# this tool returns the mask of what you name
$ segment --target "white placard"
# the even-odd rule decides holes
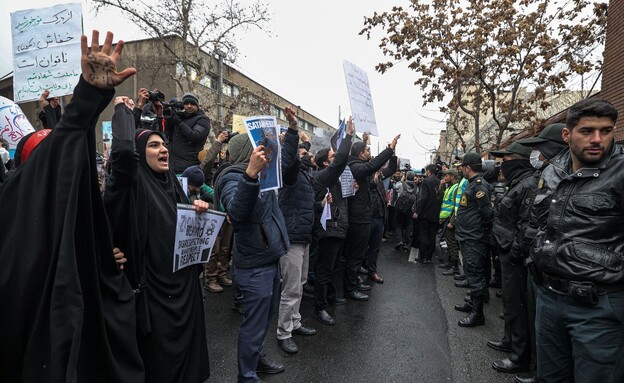
[[[178,176],[177,178],[186,196],[190,195],[189,194],[188,189],[188,178],[186,177]]]
[[[0,137],[8,141],[10,149],[15,149],[17,144],[21,139],[21,138],[35,130],[18,105],[12,101],[4,97],[0,96]]]
[[[328,191],[325,197],[326,201],[323,211],[321,215],[321,220],[320,222],[324,231],[326,228],[327,220],[331,220],[332,219],[331,210],[331,206],[329,202],[329,191]]]
[[[59,4],[51,7],[18,11],[11,14],[12,43],[14,74],[14,102],[24,102],[38,99],[43,91],[49,90],[51,98],[71,94],[81,75],[81,68],[80,61],[81,55],[80,40],[82,33],[82,15],[80,3]]]
[[[352,117],[358,132],[366,132],[374,136],[378,136],[374,109],[370,87],[367,74],[364,70],[349,62],[343,59],[343,65],[351,109]]]
[[[339,178],[341,183],[342,195],[343,198],[347,198],[355,195],[356,191],[354,187],[355,179],[354,179],[349,167],[347,166]]]
[[[209,261],[215,242],[225,218],[225,213],[210,210],[201,214],[196,213],[192,205],[178,204],[177,219],[173,257],[173,272],[194,264],[206,263]]]

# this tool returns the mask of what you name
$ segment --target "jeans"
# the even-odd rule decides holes
[[[245,310],[243,321],[240,326],[238,341],[238,382],[254,382],[259,380],[256,370],[260,358],[264,356],[263,343],[276,310],[279,298],[280,280],[279,263],[274,263],[269,265],[255,268],[247,269],[234,268],[234,275],[239,287],[243,294],[243,299]]]

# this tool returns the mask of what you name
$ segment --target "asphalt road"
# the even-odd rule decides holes
[[[318,329],[318,334],[310,337],[294,336],[300,351],[294,355],[285,354],[276,343],[275,322],[266,339],[265,346],[268,356],[284,364],[287,368],[283,374],[260,376],[267,382],[315,383],[320,382],[490,382],[513,382],[513,376],[496,372],[491,367],[492,361],[506,355],[486,347],[487,339],[501,339],[504,322],[497,317],[502,311],[502,301],[494,297],[495,289],[491,291],[491,303],[486,306],[486,326],[469,329],[457,327],[457,322],[464,314],[454,310],[452,305],[462,302],[465,290],[453,286],[453,278],[442,276],[436,264],[425,265],[408,262],[408,254],[396,251],[389,242],[383,244],[379,259],[379,272],[385,280],[384,284],[374,285],[368,302],[348,301],[346,305],[328,308],[336,320],[335,326],[324,326],[312,318],[313,306],[311,299],[304,299],[301,309],[303,323]],[[236,358],[237,331],[243,317],[232,310],[232,288],[228,288],[221,294],[207,293],[205,301],[206,324],[210,359],[211,377],[207,382],[236,382],[237,371]]]

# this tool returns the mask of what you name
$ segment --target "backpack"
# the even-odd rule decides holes
[[[400,194],[396,201],[395,205],[395,209],[401,213],[407,215],[412,215],[413,211],[412,210],[414,204],[416,200],[416,197],[413,192],[404,191],[404,192]]]

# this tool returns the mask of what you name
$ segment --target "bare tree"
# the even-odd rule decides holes
[[[608,4],[604,1],[569,0],[412,0],[409,9],[395,7],[389,12],[377,13],[365,19],[365,27],[360,33],[370,38],[373,30],[381,27],[385,34],[380,43],[383,53],[391,59],[387,62],[378,64],[376,68],[382,74],[397,62],[408,61],[409,68],[417,72],[419,76],[415,84],[425,91],[423,104],[442,100],[447,95],[454,95],[445,108],[460,109],[475,119],[475,149],[481,149],[478,116],[485,111],[497,126],[494,148],[498,147],[511,124],[522,122],[533,122],[537,115],[536,108],[546,109],[549,105],[547,95],[562,91],[573,76],[599,72],[602,64],[598,48],[603,45],[606,33],[606,12]],[[469,110],[464,110],[468,103],[474,106]]]

